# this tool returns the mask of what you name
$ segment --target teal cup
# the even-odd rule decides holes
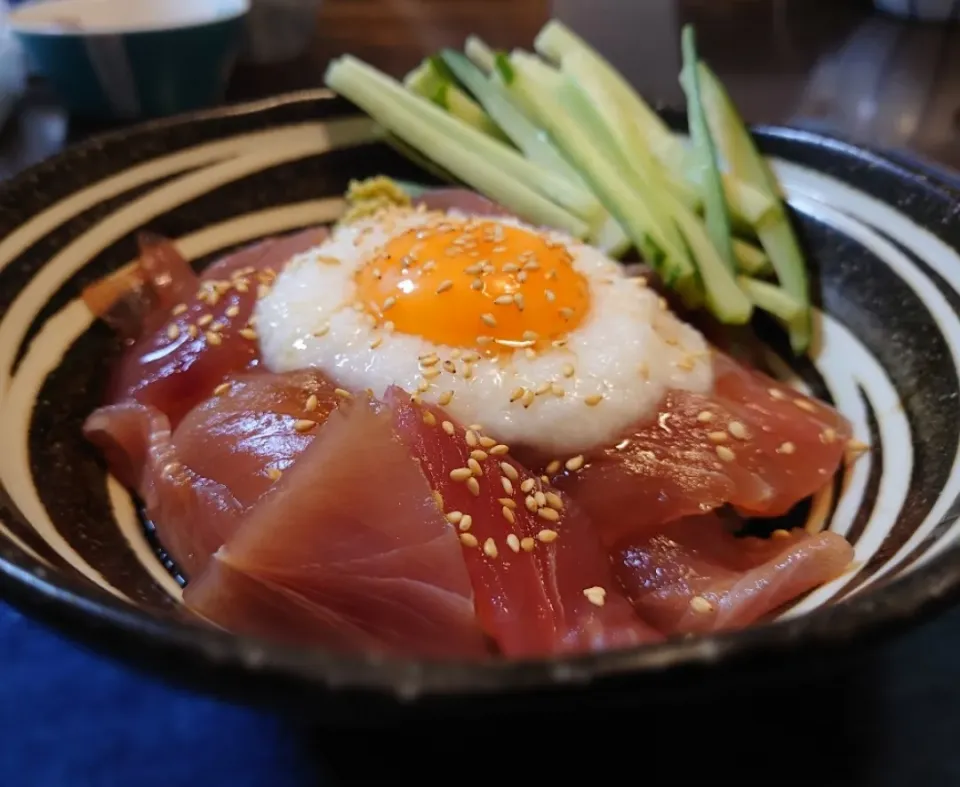
[[[16,6],[7,21],[38,72],[50,82],[72,114],[100,120],[127,120],[158,117],[204,108],[221,101],[243,42],[250,0],[40,0]]]

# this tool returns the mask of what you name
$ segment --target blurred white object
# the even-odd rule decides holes
[[[960,2],[956,0],[874,0],[876,7],[880,10],[896,16],[924,21],[937,21],[960,20]]]
[[[293,60],[306,53],[315,34],[317,25],[317,14],[322,0],[252,0],[248,20],[246,45],[241,57],[245,61],[259,63],[272,63]]]
[[[0,128],[5,123],[24,88],[26,78],[23,54],[18,44],[8,29],[6,20],[7,12],[7,6],[5,0],[0,0]]]

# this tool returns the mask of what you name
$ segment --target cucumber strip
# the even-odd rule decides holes
[[[773,315],[785,323],[790,324],[803,312],[804,306],[780,287],[771,283],[746,276],[739,276],[737,282],[754,304],[759,308]]]
[[[735,264],[732,245],[732,229],[721,178],[717,152],[707,122],[701,98],[695,34],[692,26],[686,25],[682,32],[682,48],[684,67],[681,82],[686,93],[690,132],[696,151],[701,160],[701,165],[704,178],[704,201],[705,217],[708,234],[720,257],[731,273],[735,270]]]
[[[578,185],[583,185],[582,179],[573,167],[566,161],[549,140],[543,130],[534,124],[513,102],[501,84],[484,76],[482,72],[461,53],[451,50],[444,50],[441,54],[443,61],[456,77],[480,103],[491,117],[528,159],[567,178]]]
[[[627,233],[615,218],[611,214],[592,238],[592,243],[609,256],[618,259],[622,258],[634,245]]]
[[[577,53],[590,61],[629,117],[649,150],[665,169],[669,185],[683,202],[692,208],[699,207],[699,194],[704,184],[698,163],[685,144],[603,56],[575,33],[557,20],[551,20],[541,30],[534,43],[534,47],[542,56],[560,65],[567,56]],[[753,226],[761,222],[774,205],[763,193],[748,187],[725,174],[724,187],[732,217],[739,224]]]
[[[406,91],[398,84],[387,78],[379,79],[376,71],[348,56],[331,62],[325,80],[328,86],[359,106],[379,123],[405,142],[470,186],[534,223],[556,227],[581,239],[590,231],[589,225],[527,185],[523,170],[512,159],[530,166],[520,155],[452,118],[425,100]],[[495,158],[486,154],[490,147],[503,149],[507,154]],[[445,123],[436,122],[437,115],[444,119]],[[477,144],[477,137],[489,145]],[[452,123],[453,133],[446,132]]]
[[[396,108],[417,116],[417,127],[431,130],[449,139],[485,160],[491,168],[496,169],[525,184],[578,218],[592,230],[598,227],[605,218],[603,207],[593,194],[572,184],[561,176],[526,159],[517,151],[469,126],[421,97],[406,90],[396,81],[374,68],[347,54],[328,66],[326,78],[328,86],[350,98],[348,91],[366,85],[381,99],[376,106],[377,112],[367,112],[384,125],[381,115]],[[423,151],[423,147],[414,141],[406,140]],[[390,128],[399,136],[404,137],[396,128]],[[426,150],[434,158],[428,146]]]
[[[452,115],[488,135],[503,141],[509,140],[484,109],[459,88],[454,81],[454,77],[441,58],[432,57],[425,60],[405,77],[404,84],[411,91],[426,98],[446,110]]]
[[[733,249],[738,271],[745,274],[756,277],[770,275],[773,271],[769,258],[762,249],[748,242],[738,238],[733,238]]]
[[[602,131],[592,127],[589,117],[578,116],[579,91],[574,84],[563,78],[557,95],[553,94],[537,81],[538,72],[525,58],[510,59],[516,72],[510,92],[522,95],[524,102],[535,109],[540,123],[547,129],[555,143],[576,166],[637,247],[658,270],[669,287],[679,280],[693,277],[695,272],[686,250],[671,243],[651,213],[647,202],[623,176],[622,169],[602,146]],[[666,254],[665,259],[659,259],[656,246]]]
[[[701,64],[700,73],[702,77],[707,115],[728,165],[735,176],[763,192],[775,202],[775,212],[756,228],[757,234],[783,289],[802,305],[802,312],[787,325],[793,350],[798,356],[809,348],[812,330],[809,285],[805,260],[798,240],[791,224],[778,182],[721,82],[707,66]]]
[[[711,240],[703,223],[672,195],[668,193],[663,196],[668,203],[673,202],[673,215],[693,254],[703,286],[707,308],[718,320],[726,324],[741,325],[750,321],[753,309],[752,302],[741,289]]]
[[[385,128],[381,137],[383,141],[404,157],[408,159],[422,169],[442,182],[457,182],[456,177],[428,157],[396,135]]]
[[[486,75],[490,75],[494,68],[494,52],[486,44],[483,40],[476,36],[472,35],[466,39],[464,51],[466,56],[480,71]]]

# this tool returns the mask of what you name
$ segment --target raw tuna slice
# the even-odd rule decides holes
[[[133,342],[125,351],[111,384],[108,401],[112,403],[131,400],[157,408],[168,416],[174,426],[228,374],[257,365],[259,354],[255,328],[250,321],[258,291],[270,286],[276,274],[296,254],[315,246],[325,238],[327,230],[313,229],[285,237],[265,241],[223,258],[198,278],[169,241],[151,237],[142,241],[140,265],[135,269],[93,286],[84,295],[87,304]]]
[[[722,354],[715,354],[715,391],[706,397],[673,390],[667,395],[656,418],[628,432],[617,446],[591,457],[578,472],[563,471],[553,482],[568,492],[592,519],[608,546],[631,534],[645,532],[681,517],[704,513],[728,503],[749,514],[778,517],[828,483],[842,461],[851,433],[849,424],[837,411],[757,372],[744,368]]]
[[[251,372],[229,377],[210,397],[188,413],[172,434],[169,419],[157,409],[129,401],[97,410],[84,425],[87,437],[102,449],[115,476],[129,487],[137,490],[165,548],[189,577],[196,574],[233,531],[241,515],[257,502],[299,455],[305,451],[336,404],[335,389],[320,376],[310,371],[279,375],[262,372]]]
[[[452,421],[441,410],[412,403],[408,395],[396,387],[386,394],[401,432],[437,495],[448,520],[458,527],[465,560],[476,596],[477,614],[484,628],[507,656],[530,656],[627,646],[656,640],[660,637],[638,619],[613,579],[610,562],[585,517],[562,495],[546,486],[505,453],[505,447]]]
[[[735,537],[717,515],[684,518],[641,540],[627,540],[614,549],[614,561],[618,568],[618,575],[641,617],[665,634],[718,631],[745,627],[806,592],[838,577],[846,570],[853,558],[853,549],[845,539],[830,531],[811,536],[802,530],[778,531],[769,539]]]
[[[455,531],[437,509],[426,480],[404,446],[396,438],[389,414],[359,402],[332,415],[317,440],[282,478],[273,491],[252,508],[228,543],[217,552],[207,569],[186,587],[185,603],[199,615],[230,630],[296,644],[430,656],[483,656],[489,651],[475,617],[471,587]]]

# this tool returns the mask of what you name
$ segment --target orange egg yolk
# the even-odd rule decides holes
[[[536,346],[558,340],[581,324],[589,307],[588,281],[572,267],[572,258],[566,248],[531,231],[486,220],[446,220],[409,230],[392,239],[356,273],[357,296],[365,309],[380,323],[392,323],[394,331],[422,337],[437,344],[497,353],[507,348]]]

